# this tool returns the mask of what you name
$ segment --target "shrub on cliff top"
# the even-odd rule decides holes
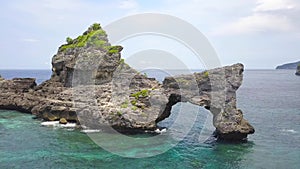
[[[100,30],[101,28],[100,24],[96,23],[95,22],[92,26],[93,30]]]
[[[100,24],[98,24],[96,23],[89,27],[89,29],[84,34],[79,36],[75,39],[73,40],[72,38],[68,37],[67,36],[66,42],[67,40],[67,44],[63,45],[59,48],[59,51],[64,51],[71,48],[82,47],[86,46],[88,44],[93,45],[97,47],[105,47],[106,41],[98,37],[105,36],[106,36],[106,32],[101,28]],[[109,53],[112,52],[116,52],[114,51],[109,51]]]
[[[66,40],[67,44],[72,44],[73,43],[73,39],[69,37],[67,37]]]

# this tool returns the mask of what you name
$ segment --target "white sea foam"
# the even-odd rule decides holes
[[[97,133],[101,131],[102,130],[94,129],[85,129],[80,131],[83,133]]]
[[[70,123],[64,124],[60,124],[59,121],[45,121],[47,122],[42,122],[41,125],[43,126],[54,127],[69,128],[74,128],[76,127],[76,123]]]
[[[161,134],[166,132],[168,130],[165,128],[161,130],[160,129],[156,129],[154,132]]]
[[[66,124],[59,124],[60,127],[68,128],[72,128],[76,127],[76,123],[68,123]]]
[[[42,122],[41,125],[44,126],[55,126],[59,125],[59,121],[45,121],[47,122]]]
[[[298,132],[292,129],[284,129],[280,131],[285,132],[292,133],[296,133]]]

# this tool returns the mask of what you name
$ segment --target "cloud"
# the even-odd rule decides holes
[[[287,10],[294,9],[297,5],[294,1],[290,0],[258,0],[256,8],[253,10],[257,12],[260,11],[268,11],[283,10]]]
[[[239,34],[256,33],[269,31],[278,32],[286,32],[294,30],[294,27],[289,18],[282,16],[266,14],[256,13],[250,16],[240,18],[239,20],[232,23],[226,25],[222,27],[213,33],[215,35],[230,35]]]
[[[138,3],[134,0],[124,0],[120,2],[119,8],[124,9],[134,9],[138,8]]]
[[[33,43],[41,41],[40,40],[32,38],[26,38],[19,40],[23,42],[28,42]]]
[[[297,12],[299,5],[295,1],[289,0],[257,0],[256,5],[252,10],[252,12],[250,15],[241,17],[236,20],[232,22],[227,23],[217,29],[212,31],[212,35],[229,35],[246,34],[250,34],[266,32],[277,32],[288,33],[297,31],[297,25],[299,25],[298,18],[297,19],[298,12]]]

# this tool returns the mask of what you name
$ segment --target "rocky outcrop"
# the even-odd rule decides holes
[[[254,133],[254,129],[243,117],[243,112],[236,107],[236,91],[242,83],[243,73],[243,65],[239,64],[210,70],[204,72],[165,78],[162,84],[152,78],[148,78],[140,74],[124,62],[120,57],[121,46],[111,46],[108,41],[106,33],[101,28],[99,24],[94,24],[85,32],[74,40],[70,38],[66,39],[68,43],[60,47],[57,54],[52,58],[52,75],[50,79],[37,86],[36,85],[34,79],[26,79],[0,80],[0,109],[13,109],[34,114],[42,119],[50,121],[59,120],[64,123],[67,121],[75,121],[79,123],[84,127],[95,129],[112,127],[120,131],[156,130],[157,123],[163,120],[169,116],[173,105],[179,102],[189,102],[197,105],[202,106],[211,111],[214,117],[213,123],[216,128],[217,135],[220,139],[233,140],[241,140],[246,138],[248,134]]]
[[[31,78],[15,78],[11,80],[4,80],[2,77],[0,80],[0,109],[6,109],[17,110],[28,113],[31,113],[31,109],[35,106],[33,105],[38,103],[37,99],[33,98],[31,94],[28,94],[33,91],[36,86],[36,84],[35,79]]]
[[[300,76],[300,64],[298,64],[297,69],[295,74],[299,76]]]

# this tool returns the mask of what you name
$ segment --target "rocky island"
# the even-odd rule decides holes
[[[122,46],[112,46],[109,42],[106,34],[99,24],[94,24],[80,36],[75,39],[67,38],[67,43],[59,47],[57,54],[52,57],[52,77],[38,86],[33,78],[15,78],[11,80],[6,80],[0,77],[0,109],[9,109],[32,114],[47,121],[76,122],[85,127],[93,129],[103,128],[110,126],[119,131],[155,130],[157,127],[157,123],[170,116],[171,112],[172,106],[179,102],[189,102],[196,105],[203,106],[213,114],[213,124],[216,129],[216,135],[219,139],[226,140],[244,140],[248,134],[254,133],[254,128],[243,118],[243,114],[241,110],[237,108],[236,101],[236,92],[242,83],[244,68],[242,64],[237,64],[205,71],[204,72],[165,78],[162,84],[157,81],[153,78],[149,78],[141,74],[132,68],[121,59]]]

